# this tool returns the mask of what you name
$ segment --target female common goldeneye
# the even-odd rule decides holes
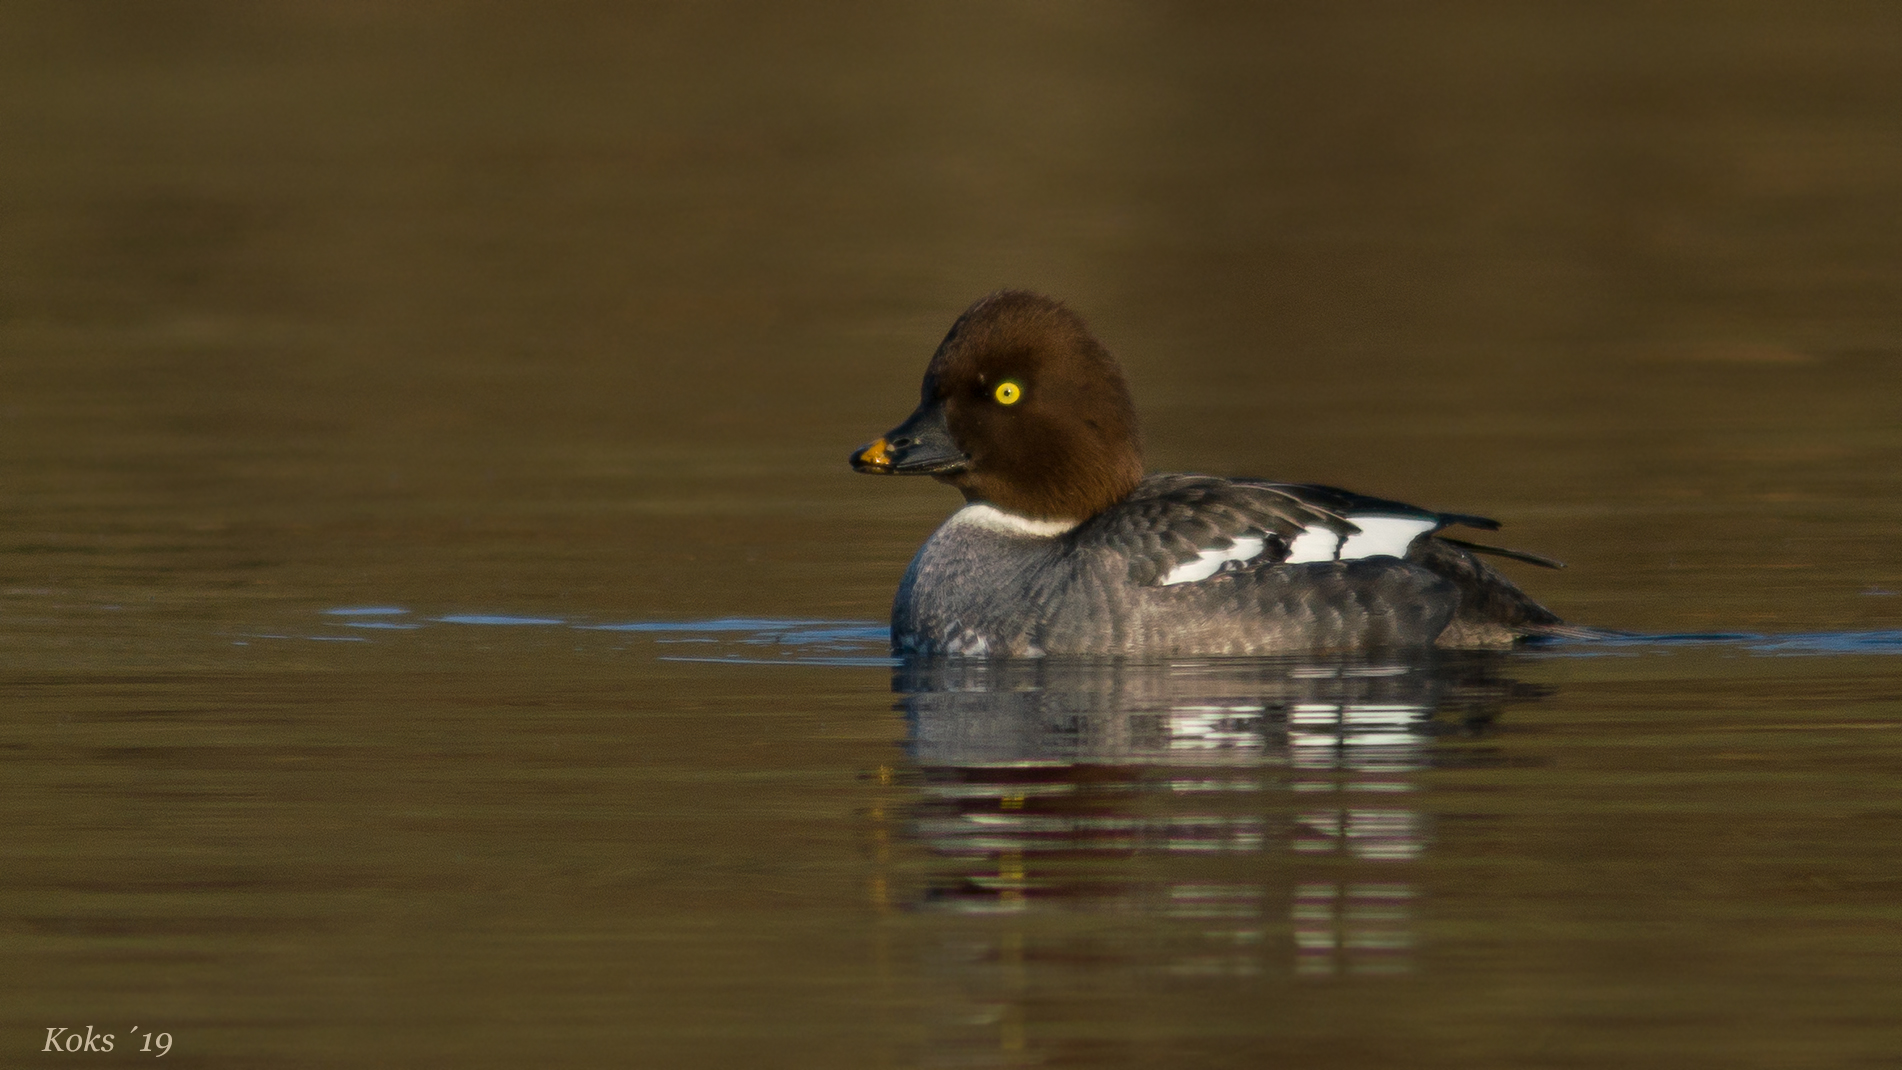
[[[860,473],[929,475],[962,491],[967,503],[929,537],[908,568],[893,603],[893,647],[900,654],[996,656],[1079,655],[1154,656],[1248,655],[1400,647],[1498,647],[1525,637],[1578,633],[1473,555],[1476,550],[1558,567],[1535,555],[1472,544],[1441,533],[1452,525],[1496,530],[1494,520],[1422,509],[1323,486],[1180,474],[1144,475],[1136,413],[1119,367],[1078,316],[1056,300],[1026,291],[1000,291],[977,301],[955,322],[926,369],[920,406],[898,427],[850,456]]]

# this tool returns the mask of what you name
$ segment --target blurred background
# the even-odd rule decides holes
[[[176,620],[242,619],[259,604],[389,603],[654,616],[763,612],[879,620],[909,553],[957,500],[942,486],[853,476],[844,456],[909,412],[924,361],[963,306],[1000,285],[1047,290],[1077,307],[1129,369],[1154,467],[1321,482],[1507,521],[1504,541],[1572,562],[1569,573],[1523,577],[1568,619],[1650,630],[1872,626],[1896,620],[1902,566],[1893,550],[1902,454],[1902,14],[1886,3],[1384,4],[1327,12],[1225,3],[709,4],[10,3],[0,23],[0,409],[7,599],[78,586]]]

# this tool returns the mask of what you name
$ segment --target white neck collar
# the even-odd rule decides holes
[[[955,513],[949,522],[973,525],[1004,534],[1044,538],[1050,538],[1066,533],[1077,526],[1077,522],[1066,520],[1037,520],[1006,511],[986,503],[971,503]]]

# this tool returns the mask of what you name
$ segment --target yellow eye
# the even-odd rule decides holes
[[[1013,381],[1007,380],[1000,383],[994,392],[994,397],[1000,404],[1008,406],[1016,403],[1023,397],[1023,390],[1019,384]]]

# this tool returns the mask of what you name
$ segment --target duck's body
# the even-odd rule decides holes
[[[1522,637],[1566,632],[1560,620],[1474,556],[1470,545],[1438,534],[1449,525],[1498,527],[1484,518],[1439,513],[1325,487],[1177,474],[1142,476],[1134,413],[1119,369],[1073,314],[1049,298],[1009,290],[977,302],[954,326],[927,370],[921,406],[905,424],[852,456],[861,472],[930,474],[963,490],[968,502],[930,537],[909,566],[893,604],[893,647],[900,654],[991,656],[1209,656],[1439,646],[1504,646]]]

